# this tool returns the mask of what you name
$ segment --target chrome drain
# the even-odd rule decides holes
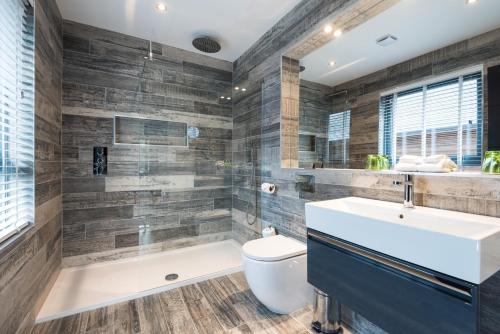
[[[179,275],[175,273],[170,273],[172,274],[169,274],[165,276],[165,280],[169,281],[173,281],[177,279],[178,279]]]

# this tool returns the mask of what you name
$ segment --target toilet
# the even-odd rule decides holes
[[[289,314],[312,303],[313,289],[307,281],[307,249],[305,244],[290,238],[280,235],[249,241],[242,246],[244,270],[247,281],[252,291],[259,301],[272,311],[281,314]]]

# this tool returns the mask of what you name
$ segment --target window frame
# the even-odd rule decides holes
[[[481,81],[481,93],[478,97],[478,106],[477,111],[478,115],[476,144],[478,153],[476,155],[464,156],[460,161],[459,158],[458,150],[455,155],[450,155],[450,158],[455,158],[459,167],[480,167],[484,143],[484,115],[485,111],[484,104],[484,92],[485,88],[484,77],[484,65],[481,64],[427,79],[395,87],[389,90],[381,92],[379,96],[379,154],[383,154],[388,156],[393,166],[397,161],[397,155],[394,155],[395,151],[394,116],[394,107],[398,94],[410,94],[422,91],[424,95],[424,104],[427,97],[425,95],[428,88],[433,88],[442,84],[450,84],[456,79],[461,86],[465,78],[478,75]],[[461,132],[462,124],[458,124],[457,132]],[[422,136],[426,134],[425,129],[419,131]],[[422,145],[425,145],[426,137],[422,137]],[[390,137],[385,134],[390,132]],[[392,106],[389,109],[388,105]]]
[[[12,176],[16,181],[27,182],[25,188],[31,190],[27,196],[31,197],[23,207],[29,207],[31,211],[27,213],[29,218],[23,224],[19,225],[16,223],[14,228],[4,235],[0,237],[0,250],[7,247],[29,230],[35,225],[35,203],[36,199],[35,190],[35,170],[36,166],[35,145],[35,134],[36,130],[35,117],[35,102],[36,86],[35,77],[36,67],[35,63],[36,45],[35,37],[36,35],[35,6],[31,0],[16,0],[16,8],[20,14],[24,9],[20,32],[16,26],[16,38],[18,33],[22,40],[21,42],[16,39],[16,51],[15,59],[16,69],[15,76],[16,74],[16,107],[12,107],[15,111],[15,115],[16,127],[24,127],[21,131],[26,130],[26,124],[30,130],[28,140],[24,139],[26,143],[30,143],[31,147],[26,151],[31,153],[30,159],[24,159],[18,162],[19,158],[17,145],[23,145],[16,141],[15,156],[7,158],[4,153],[9,150],[4,142],[10,136],[18,137],[20,131],[11,132],[3,132],[4,117],[13,117],[4,113],[3,106],[0,110],[0,130],[2,137],[0,141],[1,145],[0,152],[2,156],[1,161],[2,185],[4,185],[8,176]],[[26,168],[21,164],[28,161],[30,165],[30,171],[24,180],[19,178],[19,169]],[[31,117],[31,123],[27,122],[22,125],[17,125],[17,122],[27,116]],[[18,218],[20,205],[16,194],[15,214]],[[5,173],[7,168],[15,168],[17,172],[9,174]],[[33,66],[29,68],[30,75],[23,71],[27,68],[25,62]],[[15,163],[7,165],[5,161],[16,159]],[[29,100],[25,100],[25,93],[29,93]],[[26,135],[26,133],[21,132],[21,137]],[[24,44],[27,40],[30,44]],[[2,186],[0,189],[6,191]],[[28,86],[24,86],[27,81]]]

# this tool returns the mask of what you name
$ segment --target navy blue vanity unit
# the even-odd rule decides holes
[[[500,277],[498,273],[479,285],[464,281],[381,254],[308,228],[308,282],[362,315],[370,321],[392,334],[421,334],[425,333],[448,334],[487,334],[500,333]]]

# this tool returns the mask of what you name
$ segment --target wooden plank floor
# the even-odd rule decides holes
[[[291,315],[279,315],[271,312],[262,305],[251,292],[242,272],[196,284],[141,298],[82,313],[37,325],[31,333],[35,334],[50,334],[65,333],[69,334],[90,333],[95,334],[99,333],[184,334],[215,334],[219,333],[238,334],[268,333],[273,334],[310,334],[309,326],[311,319],[312,309],[308,307]]]

